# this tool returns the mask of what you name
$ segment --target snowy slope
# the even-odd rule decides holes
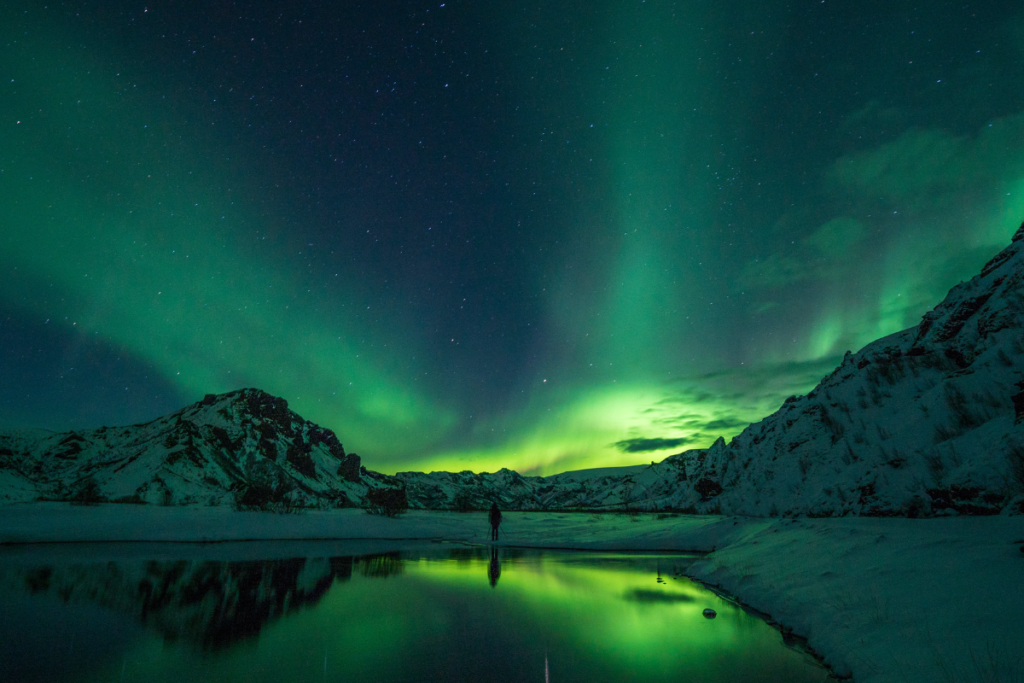
[[[360,504],[368,487],[386,482],[384,475],[365,474],[356,455],[346,453],[334,433],[305,420],[288,409],[286,401],[254,389],[246,389],[218,396],[210,395],[200,402],[149,423],[125,427],[55,433],[38,430],[0,434],[0,501],[13,502],[41,499],[68,500],[103,500],[165,504],[241,504],[256,507],[263,505],[344,506]]]

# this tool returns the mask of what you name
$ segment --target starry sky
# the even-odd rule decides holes
[[[15,2],[0,5],[0,428],[87,428],[147,421],[214,393],[250,386],[284,397],[298,414],[335,430],[345,447],[378,471],[511,468],[533,474],[648,462],[731,435],[778,408],[787,396],[808,391],[850,350],[911,325],[1006,244],[1024,216],[1024,9],[1007,2],[685,0],[268,2]]]

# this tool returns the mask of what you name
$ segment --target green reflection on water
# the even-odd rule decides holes
[[[460,549],[441,553],[249,563],[182,563],[113,570],[110,565],[70,572],[79,587],[72,591],[52,577],[53,589],[137,615],[150,628],[101,666],[73,677],[85,681],[412,681],[435,680],[546,681],[823,681],[828,673],[809,657],[784,646],[779,632],[681,575],[693,557],[682,556],[510,551],[493,556],[481,549]],[[147,605],[141,612],[128,604],[142,571],[159,587],[146,587]],[[239,640],[223,639],[224,624],[239,631]],[[713,621],[701,616],[707,606],[719,612]]]

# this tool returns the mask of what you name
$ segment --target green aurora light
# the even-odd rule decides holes
[[[294,194],[263,195],[290,171],[269,167],[241,134],[222,133],[223,123],[179,83],[168,87],[124,46],[88,47],[73,23],[52,21],[43,13],[4,21],[0,110],[0,305],[18,315],[64,327],[67,335],[98,338],[145,362],[186,397],[254,385],[285,398],[302,416],[331,428],[375,470],[515,468],[530,473],[642,463],[729,436],[776,408],[787,395],[808,391],[845,352],[910,325],[1005,244],[1024,212],[1024,103],[971,78],[982,68],[1000,82],[999,66],[1023,55],[1019,15],[977,34],[1015,35],[998,54],[986,48],[934,84],[909,87],[904,100],[879,101],[888,84],[883,62],[871,62],[857,94],[845,93],[827,134],[814,129],[815,112],[797,118],[790,138],[763,128],[800,104],[816,75],[803,73],[784,29],[797,19],[748,1],[741,10],[716,9],[709,3],[647,3],[638,8],[607,2],[585,18],[551,5],[516,20],[535,28],[505,35],[496,28],[500,7],[479,14],[521,100],[541,103],[511,125],[520,139],[539,131],[549,138],[507,152],[550,162],[538,176],[563,206],[542,219],[513,207],[554,237],[521,276],[540,315],[502,322],[525,360],[486,381],[487,348],[453,361],[427,335],[446,326],[439,313],[404,308],[350,268],[354,255],[308,231]],[[379,278],[416,288],[396,245],[395,264]],[[65,419],[57,412],[18,418],[58,429]],[[482,402],[469,388],[474,385],[503,387],[504,394]],[[492,304],[464,326],[511,314]],[[525,252],[533,243],[511,230],[504,239]],[[958,98],[974,102],[974,118],[957,113]],[[819,68],[850,69],[837,57]],[[443,286],[446,274],[422,285]]]

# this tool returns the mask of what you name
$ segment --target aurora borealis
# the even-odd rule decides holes
[[[374,470],[511,468],[533,473],[646,462],[735,433],[814,385],[846,351],[909,326],[1006,244],[1024,216],[1024,11],[999,3],[929,6],[906,2],[588,2],[159,3],[6,3],[0,20],[0,427],[82,428],[149,420],[210,394],[252,385],[285,398],[296,412],[331,429]]]

